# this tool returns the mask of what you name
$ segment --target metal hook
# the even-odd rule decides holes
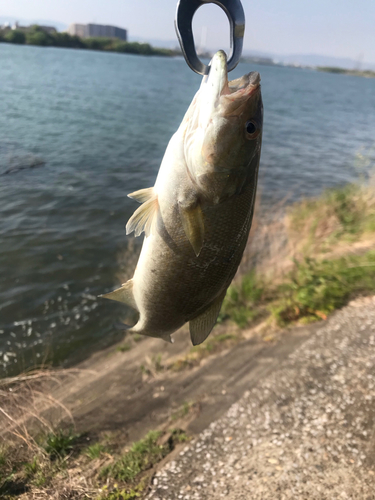
[[[240,59],[242,51],[244,31],[245,29],[245,17],[243,8],[240,0],[179,0],[177,7],[175,21],[175,27],[182,51],[186,61],[190,68],[198,74],[205,75],[209,74],[209,67],[202,63],[196,52],[192,28],[192,20],[195,13],[200,6],[210,3],[214,3],[223,9],[227,16],[230,24],[232,54],[227,64],[228,72],[234,69],[237,65]]]

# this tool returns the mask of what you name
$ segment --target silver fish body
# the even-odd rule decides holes
[[[135,231],[136,236],[145,231],[146,235],[133,279],[104,297],[124,302],[136,308],[140,314],[138,323],[128,331],[170,340],[170,335],[188,321],[194,346],[204,341],[214,326],[227,290],[238,268],[250,231],[256,191],[260,154],[263,111],[258,73],[251,73],[233,82],[228,82],[225,55],[221,50],[212,58],[210,76],[204,80],[179,128],[169,143],[153,188],[144,189],[129,195],[143,204],[128,221],[127,232]]]

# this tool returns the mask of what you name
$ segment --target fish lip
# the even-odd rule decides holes
[[[205,83],[218,98],[222,95],[225,95],[230,93],[228,77],[227,64],[227,58],[226,54],[223,50],[219,50],[212,58],[209,66],[210,70],[208,76],[205,80]]]
[[[259,90],[260,90],[260,84],[261,78],[259,72],[251,72],[236,80],[229,82],[229,86],[230,92],[229,96],[233,99],[244,97],[249,98]]]
[[[210,63],[210,69],[209,74],[203,77],[199,93],[199,106],[197,106],[198,125],[202,130],[206,128],[220,104],[221,97],[230,93],[228,78],[227,63],[227,57],[224,51],[220,50],[213,57]]]

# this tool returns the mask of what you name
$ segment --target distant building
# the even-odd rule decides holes
[[[127,42],[127,30],[113,26],[106,25],[90,24],[78,24],[74,23],[69,26],[68,31],[69,34],[78,36],[82,38],[96,37],[117,38]]]
[[[50,34],[54,34],[58,32],[57,31],[55,27],[40,25],[38,25],[40,29],[41,28],[44,31]]]
[[[68,28],[68,33],[73,36],[78,36],[81,38],[85,38],[89,36],[88,33],[88,25],[80,24],[71,24]]]

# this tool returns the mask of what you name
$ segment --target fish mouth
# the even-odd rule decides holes
[[[213,57],[210,63],[210,69],[209,74],[203,77],[200,92],[199,126],[205,129],[215,113],[224,116],[239,114],[251,97],[260,90],[260,76],[258,72],[252,72],[232,81],[228,81],[227,57],[224,51],[220,50]]]
[[[251,72],[239,78],[232,81],[228,81],[227,57],[224,51],[220,50],[213,57],[211,61],[209,74],[203,78],[200,90],[200,113],[199,122],[201,127],[206,126],[215,112],[224,116],[228,116],[234,114],[239,114],[250,98],[260,90],[260,76],[258,72]]]
[[[211,61],[209,74],[205,82],[213,94],[218,98],[222,96],[229,95],[233,98],[249,96],[255,92],[260,87],[260,76],[258,72],[251,72],[237,79],[230,81],[228,80],[227,61],[227,57],[224,51],[220,50],[214,56]]]

